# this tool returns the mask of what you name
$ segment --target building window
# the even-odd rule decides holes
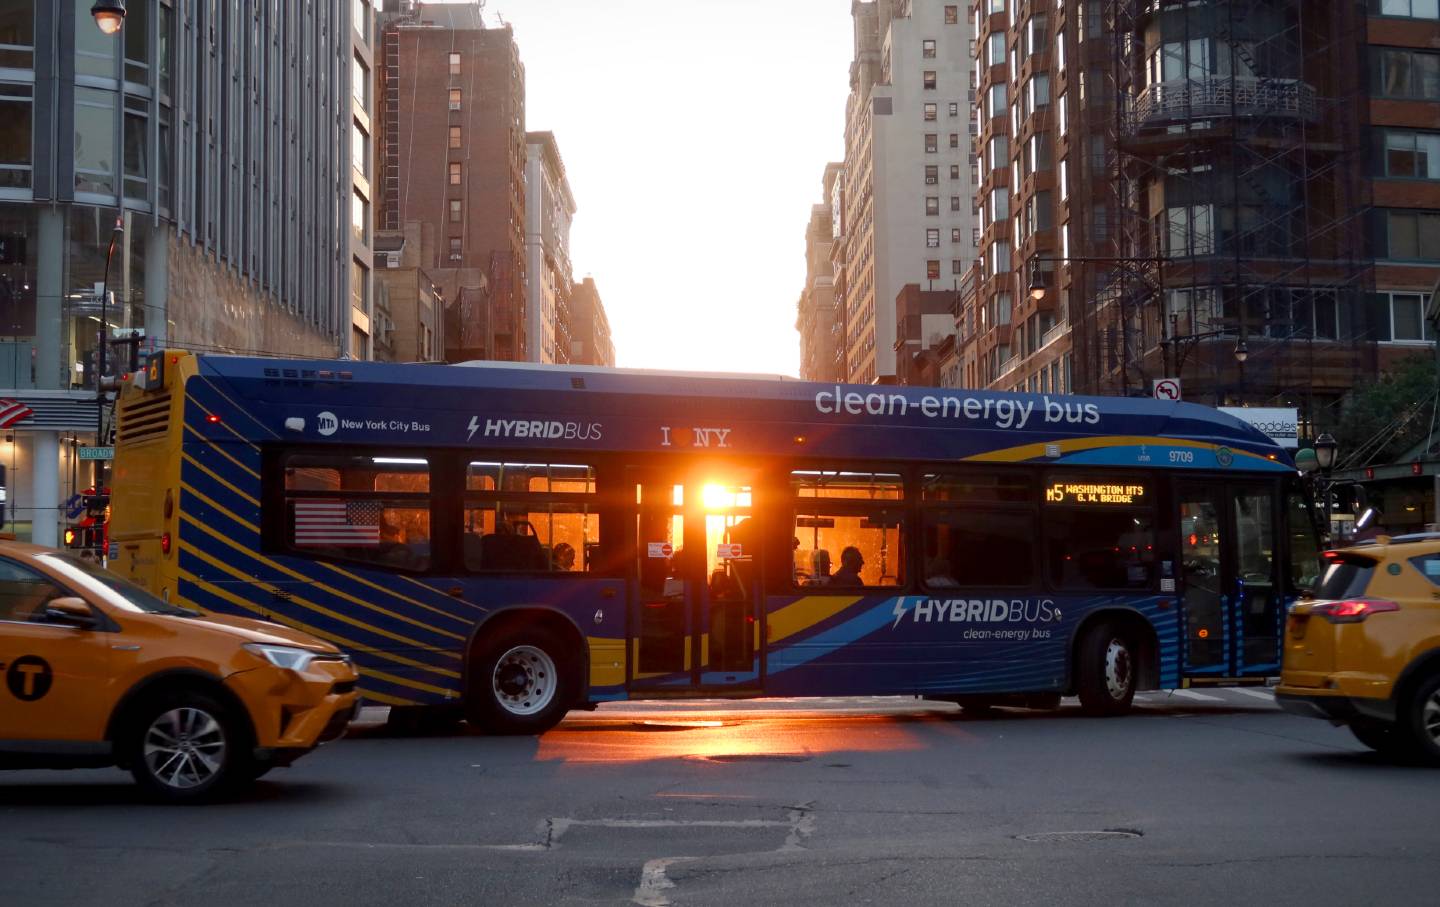
[[[459,237],[449,237],[449,259],[452,261],[460,261],[462,258],[462,239]]]
[[[957,180],[961,178],[960,169],[960,164],[950,164],[949,175],[950,179]]]
[[[370,10],[368,0],[352,0],[352,25],[354,30],[364,42],[368,42],[369,38]]]
[[[924,139],[924,149],[926,153],[937,153],[938,149],[938,134],[925,134]]]
[[[461,72],[461,54],[452,52],[448,56],[449,75],[454,76],[459,76]]]
[[[369,288],[369,271],[363,263],[357,259],[352,259],[351,288],[352,307],[368,316],[370,312],[368,286]]]
[[[0,130],[0,187],[27,188],[31,186],[32,154],[32,125],[33,117],[32,86],[26,85],[0,83],[0,122],[11,124]]]
[[[992,67],[1005,64],[1006,59],[1006,45],[1004,32],[991,32],[987,40],[988,65]]]
[[[362,244],[369,243],[369,203],[359,192],[352,191],[352,239],[356,242]]]
[[[461,110],[462,94],[460,88],[450,88],[448,91],[448,104],[449,110],[454,111]]]
[[[940,230],[937,228],[926,228],[926,244],[927,248],[938,248],[940,244]]]
[[[1418,342],[1434,340],[1433,331],[1427,323],[1424,314],[1428,296],[1422,293],[1390,292],[1375,293],[1372,321],[1379,340],[1397,342]]]
[[[352,157],[352,167],[355,172],[367,179],[369,178],[369,157],[368,153],[369,138],[367,134],[358,122],[352,121],[351,147]]]
[[[935,39],[924,39],[922,42],[922,56],[926,59],[932,59],[936,57],[937,45]]]
[[[1062,201],[1068,199],[1068,160],[1061,160],[1059,168],[1059,185],[1060,197]]]
[[[1376,258],[1406,261],[1440,261],[1440,212],[1396,209],[1374,209],[1373,236]]]
[[[934,185],[938,183],[938,166],[932,165],[926,165],[924,169],[925,185]]]
[[[927,216],[937,216],[939,213],[939,197],[926,197],[925,202],[925,212]]]
[[[923,117],[925,121],[933,121],[937,119],[937,104],[933,103],[925,103],[923,106]]]
[[[1368,5],[1370,14],[1380,16],[1431,19],[1440,18],[1440,0],[1369,0]]]
[[[461,162],[449,162],[449,184],[453,186],[457,186],[461,185]]]
[[[1068,116],[1066,106],[1066,95],[1062,93],[1057,100],[1057,124],[1058,134],[1063,137],[1068,133]]]
[[[370,74],[364,62],[356,55],[352,62],[352,96],[355,103],[360,106],[362,110],[369,110]]]
[[[940,278],[940,260],[927,260],[927,279],[932,281]]]
[[[1372,47],[1370,60],[1372,89],[1376,97],[1440,100],[1440,54],[1415,51],[1400,48]]]
[[[951,228],[951,242],[957,244],[962,242],[962,230],[959,228]]]
[[[961,211],[961,196],[950,196],[950,211],[955,212]]]
[[[448,147],[451,149],[457,149],[461,148],[461,126],[450,126],[448,129]]]
[[[959,115],[959,107],[958,102],[949,102],[948,107],[948,116],[955,117]]]
[[[1390,129],[1375,129],[1373,137],[1373,154],[1375,166],[1375,175],[1383,177],[1440,180],[1440,133],[1429,133]]]
[[[450,199],[448,202],[449,216],[449,222],[454,223],[460,223],[462,219],[462,201],[458,199]]]
[[[951,270],[952,275],[959,275],[963,274],[963,260],[956,259],[952,259],[951,262],[952,267]]]
[[[923,88],[926,90],[935,90],[937,86],[937,75],[935,71],[923,71]]]
[[[958,24],[958,5],[946,5],[944,8],[944,24]]]
[[[1063,72],[1065,68],[1065,31],[1062,29],[1057,32],[1056,39],[1056,72]]]

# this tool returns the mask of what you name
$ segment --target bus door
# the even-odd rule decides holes
[[[1180,577],[1185,620],[1185,674],[1198,677],[1229,677],[1262,676],[1277,673],[1280,614],[1277,569],[1278,541],[1275,492],[1271,483],[1235,481],[1179,485]]]
[[[748,476],[719,477],[659,470],[635,470],[632,475],[636,499],[635,558],[632,610],[631,690],[686,691],[697,689],[758,688],[760,681],[759,647],[761,610],[759,559],[760,534],[754,518],[752,482]]]

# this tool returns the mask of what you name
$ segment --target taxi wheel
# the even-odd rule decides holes
[[[1128,634],[1118,627],[1108,623],[1102,623],[1087,630],[1081,640],[1076,653],[1077,690],[1083,713],[1093,716],[1114,716],[1129,712],[1136,690],[1138,662],[1136,646]]]
[[[136,780],[148,795],[163,801],[177,803],[201,801],[258,777],[242,728],[222,702],[200,691],[177,691],[150,698],[133,711],[126,745],[126,762]]]
[[[1403,728],[1413,746],[1414,756],[1421,762],[1432,765],[1440,765],[1440,673],[1421,682],[1407,702],[1401,720]]]
[[[574,701],[578,673],[560,638],[542,627],[519,627],[501,633],[484,645],[470,666],[471,676],[465,705],[467,720],[485,733],[496,735],[530,735],[543,733],[561,721]]]

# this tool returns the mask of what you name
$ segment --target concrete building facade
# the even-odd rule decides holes
[[[0,297],[0,397],[23,403],[31,413],[5,429],[0,456],[8,472],[10,529],[41,544],[56,544],[64,517],[61,503],[93,481],[78,461],[78,447],[109,442],[108,426],[97,434],[96,389],[102,337],[136,337],[148,348],[171,346],[243,353],[333,357],[351,350],[352,247],[349,230],[351,95],[346,89],[358,37],[351,16],[364,2],[301,4],[185,3],[168,0],[130,0],[124,27],[113,37],[100,33],[84,0],[6,0],[0,20]],[[108,373],[124,371],[122,357],[107,355]]]
[[[423,262],[448,303],[447,361],[482,359],[522,361],[529,357],[526,251],[525,247],[526,193],[525,76],[511,27],[485,28],[479,3],[428,4],[402,0],[385,0],[382,22],[379,126],[381,178],[379,225],[392,231],[412,221],[431,225],[437,239],[436,260]]]
[[[797,306],[797,329],[800,334],[801,355],[800,376],[803,380],[826,381],[844,380],[845,376],[837,367],[840,338],[834,275],[835,213],[830,201],[843,174],[843,163],[826,164],[822,180],[822,203],[813,206],[805,234],[806,264],[806,279]]]
[[[383,324],[377,326],[374,337],[376,360],[399,362],[442,362],[444,347],[444,298],[436,281],[422,265],[428,251],[433,254],[433,236],[428,225],[412,222],[402,231],[377,231],[375,240],[374,271],[377,313],[383,312]]]
[[[551,132],[527,133],[526,194],[527,313],[528,320],[529,361],[545,363],[568,363],[570,353],[571,291],[570,230],[576,208],[555,137]]]
[[[928,0],[856,0],[852,5],[854,48],[846,115],[846,156],[844,168],[844,282],[846,378],[861,383],[894,381],[896,373],[894,350],[896,300],[905,284],[916,283],[930,290],[957,286],[976,252],[969,144],[970,38],[960,5]]]

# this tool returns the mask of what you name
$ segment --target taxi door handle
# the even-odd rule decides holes
[[[138,644],[112,644],[111,649],[118,651],[139,651],[142,647]]]

